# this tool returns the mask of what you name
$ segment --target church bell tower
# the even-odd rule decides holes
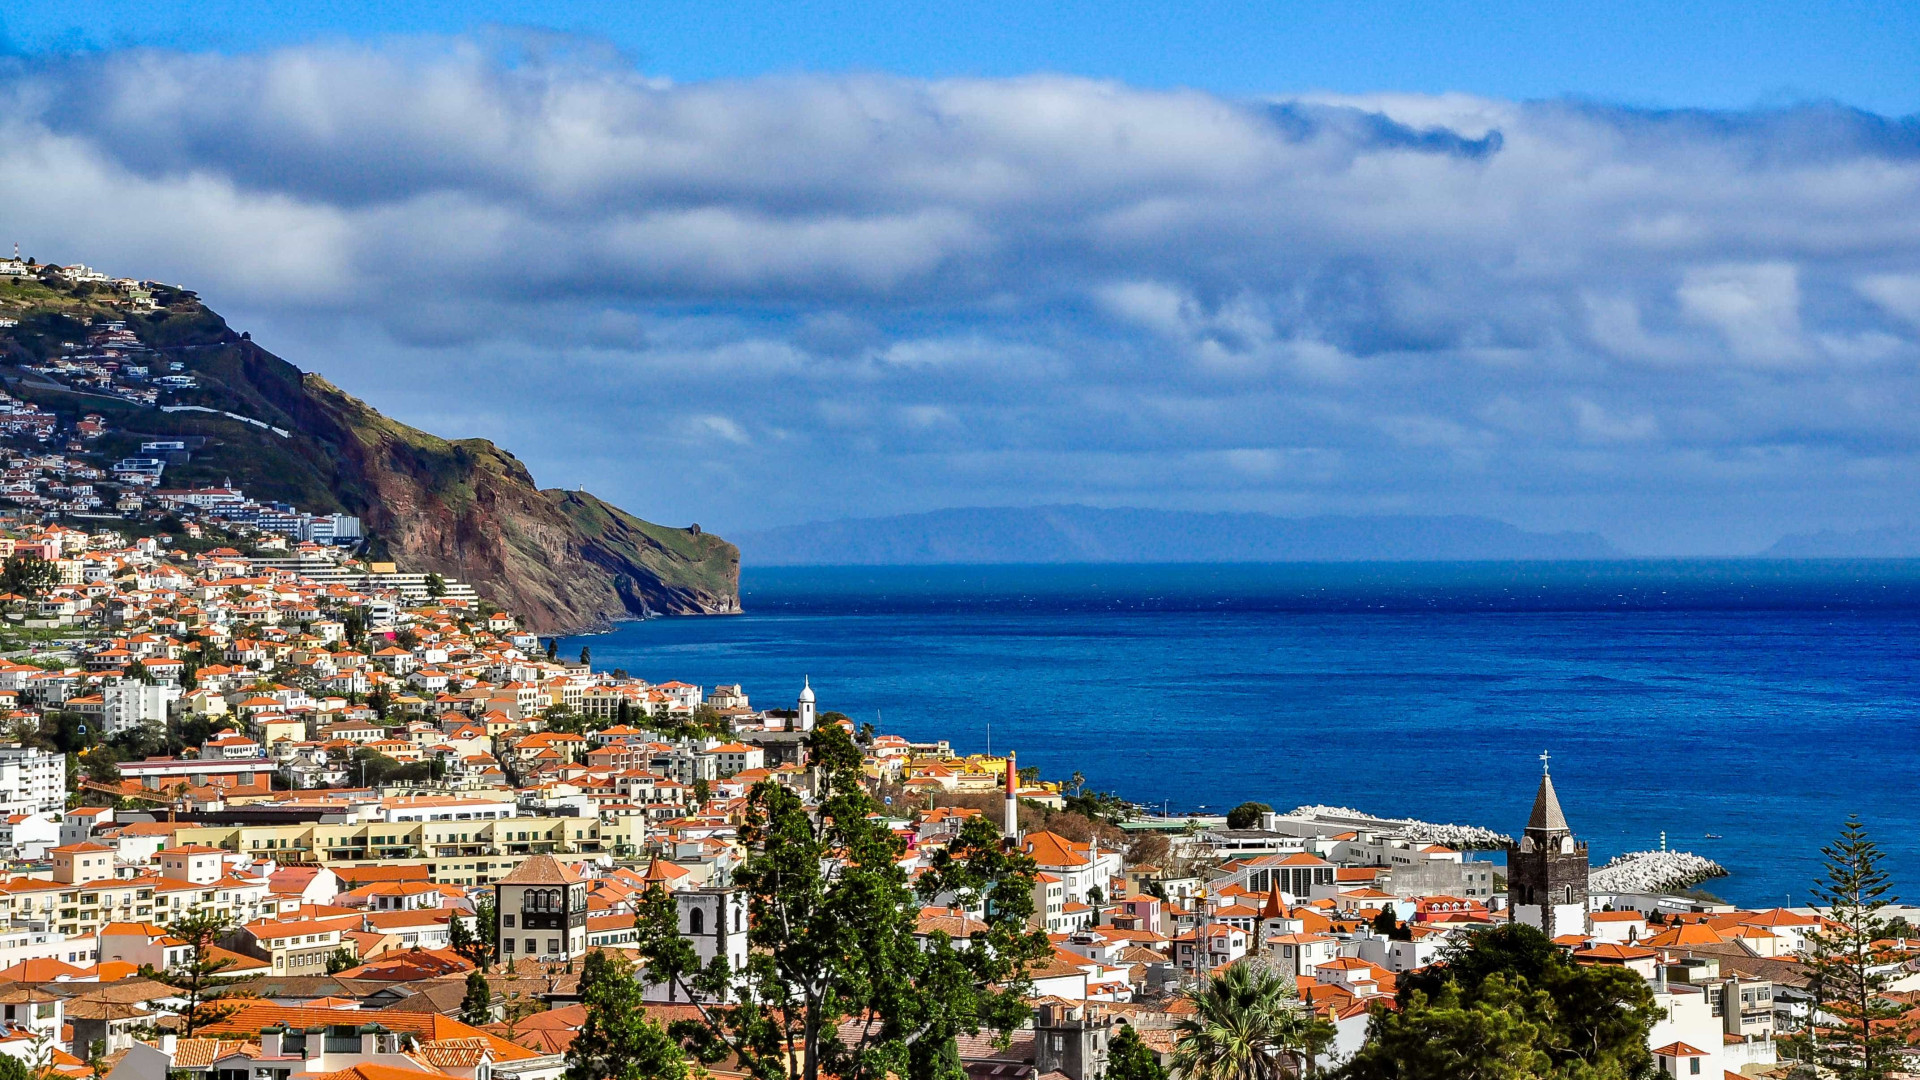
[[[1543,774],[1528,823],[1520,840],[1507,847],[1509,921],[1532,925],[1551,936],[1587,933],[1589,857],[1587,843],[1575,841],[1560,805],[1547,766],[1550,755],[1542,753]]]

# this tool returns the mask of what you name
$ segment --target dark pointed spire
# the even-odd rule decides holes
[[[1543,764],[1542,779],[1527,826],[1529,832],[1544,832],[1571,833],[1560,805],[1547,767],[1549,756],[1546,752],[1541,757]]]

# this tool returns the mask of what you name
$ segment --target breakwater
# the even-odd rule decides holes
[[[1483,850],[1503,848],[1511,842],[1512,837],[1487,828],[1476,826],[1379,817],[1346,807],[1318,805],[1296,807],[1285,816],[1339,824],[1382,832],[1396,833],[1418,842],[1440,844],[1460,850]]]
[[[1713,860],[1687,852],[1647,850],[1622,854],[1589,873],[1589,891],[1596,893],[1627,892],[1652,893],[1684,889],[1714,878],[1727,876],[1729,872]]]

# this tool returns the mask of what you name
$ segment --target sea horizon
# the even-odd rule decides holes
[[[1920,630],[1920,560],[1633,559],[1425,563],[1059,564],[744,568],[743,614],[724,619],[651,619],[564,640],[560,648],[643,678],[742,683],[758,707],[783,706],[808,678],[826,709],[916,740],[949,739],[958,753],[1014,750],[1051,780],[1082,771],[1091,787],[1176,812],[1221,813],[1240,802],[1346,805],[1377,815],[1521,830],[1546,750],[1576,835],[1591,843],[1596,867],[1615,854],[1667,845],[1718,860],[1731,874],[1703,887],[1734,902],[1765,906],[1806,900],[1822,845],[1854,811],[1876,828],[1897,878],[1920,868],[1910,841],[1920,816],[1902,795],[1900,777],[1920,764],[1912,723],[1920,682],[1907,670]]]

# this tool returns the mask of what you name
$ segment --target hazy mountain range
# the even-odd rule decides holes
[[[884,565],[1105,562],[1114,563],[1194,563],[1318,561],[1395,561],[1620,558],[1624,554],[1597,533],[1533,533],[1494,519],[1470,516],[1325,516],[1290,518],[1254,513],[1213,513],[1061,505],[1027,508],[964,508],[876,518],[841,520],[778,528],[736,536],[745,563],[752,565]]]
[[[1849,532],[1826,530],[1785,536],[1761,554],[1767,557],[1790,558],[1909,558],[1920,555],[1920,528],[1912,525],[1899,525]]]

